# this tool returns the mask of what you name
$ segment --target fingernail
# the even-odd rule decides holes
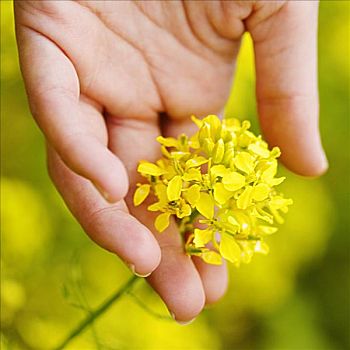
[[[178,321],[176,318],[175,314],[173,312],[169,310],[169,312],[171,316],[178,324],[183,325],[187,325],[192,323],[195,319],[195,318],[192,319],[188,321]]]
[[[192,319],[188,321],[179,321],[175,320],[178,324],[183,325],[188,325],[192,323],[195,319],[195,318]]]
[[[328,169],[329,165],[329,163],[326,155],[324,151],[322,152],[322,156],[323,168],[325,172]]]
[[[149,274],[150,276],[152,272],[151,272],[147,274],[141,274],[136,272],[135,269],[135,265],[130,263],[131,264],[127,264],[127,265],[132,272],[134,274],[139,277],[140,277],[144,278],[149,276]]]

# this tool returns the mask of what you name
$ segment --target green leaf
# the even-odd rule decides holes
[[[220,252],[223,257],[229,261],[233,263],[239,263],[240,261],[241,254],[241,250],[239,246],[236,242],[234,238],[230,235],[224,233],[224,234],[221,235],[220,248]]]

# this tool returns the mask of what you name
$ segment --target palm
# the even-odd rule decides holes
[[[127,262],[133,262],[138,272],[152,271],[158,264],[161,250],[162,261],[149,280],[179,320],[198,314],[206,298],[207,303],[217,300],[226,288],[226,274],[224,268],[204,266],[200,261],[190,261],[183,253],[174,222],[166,234],[156,235],[159,246],[140,223],[153,230],[153,219],[145,209],[128,205],[136,182],[140,181],[135,171],[139,159],[155,160],[160,155],[155,140],[158,134],[170,135],[189,130],[188,117],[192,114],[200,116],[221,111],[228,96],[236,56],[241,36],[245,29],[244,19],[250,18],[248,24],[260,41],[273,25],[284,21],[282,10],[275,21],[268,18],[283,5],[271,5],[263,14],[267,20],[263,21],[261,16],[249,16],[253,8],[252,3],[230,2],[198,2],[66,1],[18,2],[16,4],[16,21],[22,66],[32,110],[49,141],[49,167],[53,179],[71,210],[91,237],[101,245],[117,254]],[[265,71],[264,61],[260,68],[266,76],[267,85],[260,88],[261,112],[271,118],[271,96],[282,91],[273,92],[275,75]],[[96,192],[90,182],[74,173],[80,174],[89,179],[98,187],[108,191],[113,199],[122,198],[128,188],[124,167],[127,171],[130,184],[126,200],[108,206]],[[271,132],[270,139],[284,148],[290,140]],[[289,114],[291,107],[280,101],[280,94],[276,100]],[[259,49],[266,54],[270,50],[269,43]],[[289,161],[293,167],[293,158],[285,157]],[[138,220],[128,214],[127,207]],[[306,157],[306,169],[311,165]]]

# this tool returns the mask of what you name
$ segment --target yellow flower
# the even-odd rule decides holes
[[[163,157],[156,162],[141,161],[137,170],[146,179],[146,183],[138,185],[134,195],[134,206],[141,205],[151,193],[156,200],[147,209],[159,213],[155,220],[155,228],[162,233],[169,225],[172,220],[176,219],[181,235],[186,235],[184,248],[187,254],[199,256],[206,262],[212,264],[221,264],[223,258],[239,266],[241,262],[248,263],[255,253],[267,254],[269,250],[265,238],[278,230],[275,226],[271,226],[274,222],[283,223],[282,213],[286,213],[292,201],[276,191],[275,187],[284,181],[285,177],[277,178],[277,159],[280,155],[280,151],[276,146],[270,151],[266,142],[249,131],[250,124],[247,120],[241,123],[236,119],[226,119],[222,121],[215,115],[210,115],[201,120],[191,117],[199,130],[190,137],[183,134],[177,138],[157,136]],[[195,227],[198,219],[203,228]]]

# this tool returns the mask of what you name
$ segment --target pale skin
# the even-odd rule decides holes
[[[67,205],[87,233],[97,244],[116,254],[139,274],[144,275],[178,322],[186,322],[196,317],[206,304],[214,303],[224,295],[228,283],[226,265],[213,266],[185,256],[175,222],[162,234],[155,232],[153,224],[154,218],[144,207],[136,208],[132,206],[132,194],[139,179],[135,170],[140,159],[154,161],[161,155],[155,139],[159,134],[170,135],[194,131],[188,117],[193,114],[199,116],[220,113],[228,97],[241,37],[244,31],[249,31],[254,41],[257,80],[256,91],[259,117],[264,136],[271,146],[278,145],[282,151],[282,161],[291,170],[301,175],[314,176],[322,174],[327,168],[327,161],[321,145],[318,128],[317,54],[317,2],[194,1],[190,2],[172,1],[139,2],[123,1],[15,1],[16,27],[21,66],[32,112],[47,140],[49,173]]]

